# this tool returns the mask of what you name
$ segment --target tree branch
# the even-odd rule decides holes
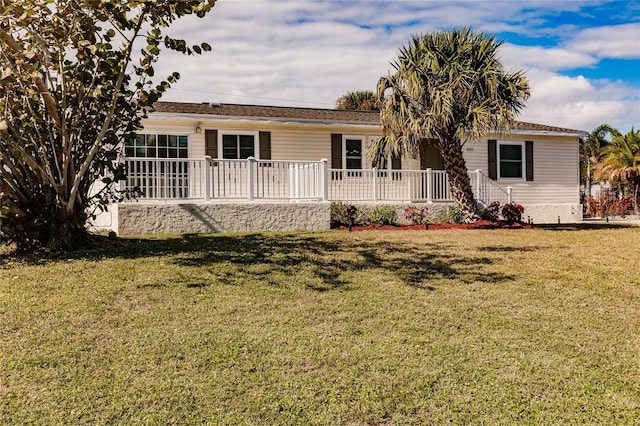
[[[43,80],[39,77],[34,77],[34,82],[37,89],[43,98],[47,110],[53,119],[56,125],[60,126],[61,122],[56,103],[54,98],[47,88]],[[16,54],[22,56],[31,72],[39,74],[39,70],[35,68],[24,54],[22,50],[11,34],[7,33],[0,25],[0,40],[3,40],[6,46]]]

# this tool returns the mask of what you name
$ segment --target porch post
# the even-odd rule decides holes
[[[321,187],[322,201],[327,202],[329,197],[328,196],[329,179],[328,164],[328,159],[324,158],[320,160],[321,164]]]
[[[378,198],[378,178],[377,180],[378,171],[377,167],[372,168],[373,176],[373,202],[377,204]]]
[[[432,185],[433,187],[432,180],[432,169],[427,167],[426,172],[426,183],[427,189],[426,193],[427,199],[427,203],[431,203],[433,202],[432,197],[433,197],[432,192]]]
[[[507,187],[508,199],[508,203],[511,204],[512,204],[513,200],[512,195],[513,188],[510,186]]]
[[[130,173],[130,169],[128,159],[127,157],[123,157],[122,160],[124,162],[125,166],[126,173],[127,179],[119,180],[118,182],[118,186],[120,191],[124,191],[127,187],[127,182],[129,178]]]
[[[248,201],[254,201],[254,164],[256,163],[256,159],[252,156],[247,158],[248,175],[247,190],[248,197]]]
[[[204,156],[204,174],[205,186],[204,191],[205,189],[204,198],[205,202],[210,202],[211,184],[211,173],[210,175],[211,156],[206,155],[208,156]]]
[[[481,169],[476,169],[476,199],[479,201],[483,200],[484,198],[481,193]]]

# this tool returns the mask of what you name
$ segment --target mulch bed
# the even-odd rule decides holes
[[[477,229],[532,229],[534,225],[523,223],[517,223],[505,221],[501,221],[493,222],[485,220],[480,221],[468,224],[451,224],[447,223],[429,224],[427,230],[464,229],[462,230]],[[352,231],[376,230],[425,230],[425,225],[389,225],[371,224],[373,225],[361,226],[356,226],[352,227]],[[334,229],[341,231],[347,231],[350,229],[346,226],[340,226]]]

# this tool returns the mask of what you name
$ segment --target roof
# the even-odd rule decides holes
[[[379,124],[379,111],[362,111],[308,108],[272,106],[246,105],[234,104],[163,102],[158,102],[153,105],[156,112],[161,112],[191,114],[199,114],[217,116],[229,116],[247,118],[277,118],[295,120],[311,120],[371,124],[375,125]]]
[[[162,113],[196,115],[208,115],[214,117],[230,117],[250,119],[277,119],[291,121],[306,121],[329,122],[337,124],[352,124],[357,123],[369,125],[379,125],[379,111],[362,111],[293,107],[251,105],[214,103],[156,102],[154,106],[154,112]],[[519,132],[551,133],[574,134],[578,136],[586,136],[588,132],[553,126],[517,121],[512,127],[512,131]]]

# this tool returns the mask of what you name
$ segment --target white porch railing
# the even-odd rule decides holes
[[[124,187],[128,189],[139,188],[144,199],[164,200],[197,199],[211,200],[232,199],[254,200],[259,199],[320,200],[326,199],[325,189],[327,162],[258,160],[251,158],[247,160],[223,160],[206,157],[202,159],[186,159],[126,158],[127,178]]]
[[[474,171],[469,172],[470,181],[477,201],[482,204],[487,205],[494,201],[498,201],[502,204],[508,203],[512,203],[513,199],[512,194],[512,187],[508,187],[504,188],[491,179],[478,169]]]
[[[375,168],[366,170],[338,169],[328,169],[328,160],[314,161],[259,160],[252,158],[242,160],[214,159],[206,156],[202,159],[177,159],[125,158],[128,174],[124,187],[130,189],[139,188],[143,198],[157,200],[177,200],[200,199],[205,201],[218,200],[310,200],[359,202],[443,202],[452,201],[446,174],[444,170],[380,170]],[[503,188],[478,170],[468,172],[476,198],[482,203],[487,204],[493,201],[511,202],[511,190]]]
[[[330,169],[329,194],[329,200],[364,201],[421,201],[425,202],[444,201],[451,201],[447,179],[445,171],[428,169],[419,171],[407,170],[380,170],[375,168],[367,170]]]

